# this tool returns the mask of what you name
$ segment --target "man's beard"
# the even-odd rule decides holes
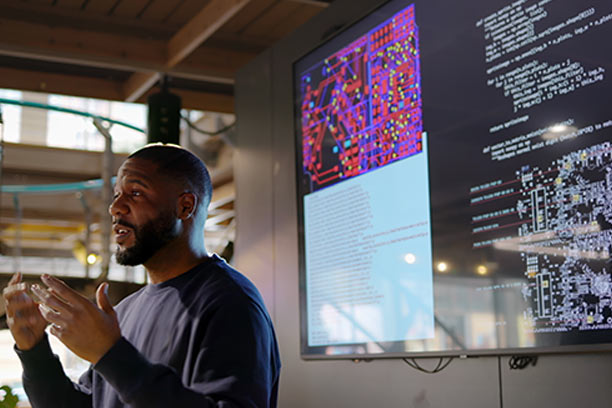
[[[119,221],[119,224],[123,224],[132,228],[134,235],[134,243],[131,247],[123,249],[117,249],[116,255],[116,259],[119,264],[129,266],[134,266],[142,264],[148,261],[156,252],[178,236],[178,232],[175,229],[175,223],[176,219],[170,210],[161,214],[155,219],[149,221],[141,226],[136,226]]]

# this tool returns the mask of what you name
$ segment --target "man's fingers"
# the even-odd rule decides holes
[[[24,294],[27,290],[27,284],[22,282],[7,286],[3,291],[3,295],[6,300],[9,301],[13,298],[18,295]]]
[[[62,336],[62,330],[60,326],[53,324],[52,324],[49,329],[50,333],[56,337],[61,340]]]
[[[22,311],[32,307],[33,303],[30,297],[26,293],[27,287],[25,283],[21,282],[7,287],[3,291],[3,298],[4,298],[7,316],[12,317],[22,317]]]
[[[45,305],[59,312],[68,312],[68,305],[48,290],[43,288],[37,284],[33,284],[32,287],[32,291],[35,296],[40,303]]]
[[[22,276],[20,272],[18,272],[14,274],[9,281],[8,285],[10,286],[15,284],[21,282]]]
[[[40,279],[56,294],[70,303],[78,304],[88,300],[68,286],[66,283],[58,279],[47,274],[43,274]]]
[[[65,323],[63,318],[62,318],[61,314],[55,311],[46,305],[44,304],[38,304],[38,308],[43,318],[48,322],[52,324],[57,326],[61,326]]]
[[[6,303],[12,301],[15,297],[15,296],[23,294],[27,289],[27,284],[21,281],[22,277],[20,272],[13,274],[7,286],[2,290],[3,297]]]

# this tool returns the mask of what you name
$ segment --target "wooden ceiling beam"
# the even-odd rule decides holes
[[[145,39],[112,33],[103,33],[79,29],[55,27],[27,22],[10,20],[3,17],[0,20],[0,55],[25,58],[59,63],[136,72],[167,72],[172,76],[209,82],[232,83],[235,70],[241,66],[233,64],[226,67],[220,67],[217,61],[209,66],[202,64],[203,59],[199,58],[183,67],[179,65],[169,68],[166,63],[167,57],[165,50],[167,43],[159,40]],[[230,51],[226,53],[230,62],[241,62],[250,60],[256,53],[252,52]],[[208,47],[208,51],[215,52],[215,48]],[[216,53],[224,54],[224,50]]]
[[[89,1],[85,10],[64,7],[63,5],[44,4],[39,1],[35,2],[29,1],[0,0],[0,5],[2,9],[2,17],[7,19],[32,22],[45,25],[51,20],[57,23],[75,28],[115,33],[120,35],[137,36],[146,39],[168,40],[177,29],[176,25],[166,23],[162,24],[155,21],[147,21],[139,18],[111,15],[100,9],[92,10],[91,7],[94,0]],[[101,0],[107,4],[108,0]]]
[[[166,58],[163,41],[138,38],[106,32],[102,32],[31,23],[23,21],[9,20],[5,18],[0,18],[0,53],[8,55],[21,55],[37,59],[41,56],[54,57],[60,62],[64,61],[77,63],[82,60],[82,65],[87,65],[90,61],[97,64],[134,69],[155,69],[164,65]]]
[[[169,40],[165,47],[167,56],[164,71],[174,68],[197,48],[215,33],[224,24],[243,8],[250,0],[211,0],[184,26]],[[146,75],[133,76],[127,81],[124,89],[126,101],[137,101],[154,84],[157,77],[157,73],[150,73]]]
[[[102,152],[81,150],[16,143],[4,142],[3,173],[12,184],[21,184],[13,175],[23,174],[28,180],[32,180],[30,176],[34,175],[38,178],[43,178],[47,180],[35,180],[25,184],[64,183],[100,178],[102,173]],[[117,170],[122,161],[128,156],[123,153],[114,153],[113,166],[113,171]],[[1,205],[8,205],[3,201]]]
[[[184,73],[198,70],[201,71],[201,67],[207,67],[207,74],[222,77],[228,77],[233,78],[236,71],[255,58],[260,52],[240,51],[236,51],[229,48],[214,47],[203,45],[195,50],[174,68]]]
[[[48,73],[39,71],[28,71],[21,69],[17,69],[0,67],[0,88],[14,89],[38,92],[42,92],[111,100],[122,100],[123,95],[122,90],[122,82],[98,78],[82,77],[72,75]]]
[[[111,80],[62,74],[57,74],[0,67],[0,88],[50,93],[118,101],[124,101],[124,83]],[[192,91],[173,89],[173,92],[182,97],[183,108],[190,109],[229,113],[234,113],[234,100],[231,95],[219,94],[208,92]],[[144,103],[145,98],[141,98],[138,102]]]
[[[128,102],[135,102],[155,85],[159,77],[158,73],[142,73],[138,72],[131,75],[124,83],[122,93],[123,99]]]
[[[330,6],[330,1],[310,0],[283,0],[286,1],[310,5],[322,8],[326,8]]]
[[[224,24],[243,8],[250,0],[211,0],[201,11],[172,37],[168,43],[167,48],[168,57],[167,64],[169,67],[173,67],[183,60],[217,31]]]

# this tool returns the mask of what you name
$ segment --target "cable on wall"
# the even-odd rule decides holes
[[[523,356],[517,355],[510,358],[508,363],[510,368],[514,370],[519,369],[524,369],[530,365],[534,366],[537,364],[538,356]]]
[[[438,362],[435,368],[431,370],[426,369],[419,365],[415,358],[403,358],[402,360],[411,367],[421,372],[429,374],[434,374],[439,372],[446,368],[453,361],[454,357],[450,357],[446,358],[446,362],[444,357],[441,357]]]
[[[190,128],[202,134],[209,136],[216,136],[226,132],[231,129],[236,125],[235,121],[228,125],[218,130],[213,132],[204,130],[199,128],[192,123],[185,115],[181,114],[181,117]]]

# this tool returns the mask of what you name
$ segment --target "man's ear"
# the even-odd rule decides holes
[[[184,220],[188,219],[194,216],[197,208],[198,200],[196,195],[190,192],[183,192],[179,197],[177,205],[177,210],[178,218]]]

